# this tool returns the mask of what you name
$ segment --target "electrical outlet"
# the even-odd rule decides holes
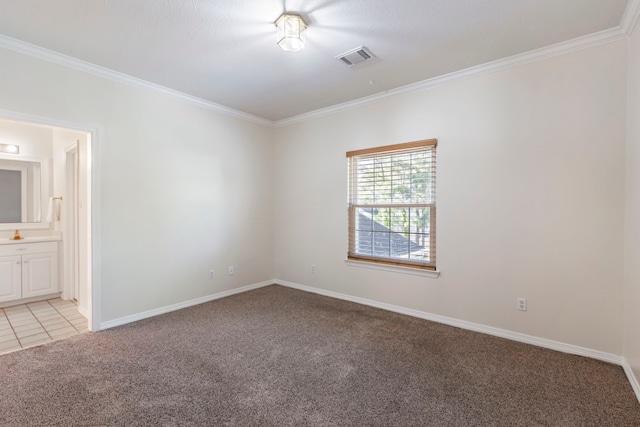
[[[208,271],[210,272],[209,273],[208,278],[210,279],[214,279],[215,275],[214,277],[214,270],[212,269]]]
[[[316,272],[316,267],[317,266],[313,265],[311,267],[311,272],[314,273]]]
[[[230,265],[232,266],[228,266],[228,274],[229,276],[233,276],[235,272],[234,267],[234,266]]]
[[[517,309],[520,311],[527,311],[527,302],[526,298],[517,298]]]

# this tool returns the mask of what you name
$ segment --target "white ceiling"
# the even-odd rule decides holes
[[[391,90],[406,85],[619,26],[629,0],[186,0],[0,0],[0,34],[39,46],[268,120],[279,120]],[[275,28],[273,23],[284,10],[301,14],[308,23],[307,47],[298,53],[283,52],[275,43]],[[333,57],[361,45],[365,46],[377,57],[351,69]]]

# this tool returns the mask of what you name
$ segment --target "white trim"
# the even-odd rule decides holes
[[[621,21],[621,24],[617,27],[562,42],[509,57],[500,59],[476,66],[446,74],[376,94],[370,96],[324,108],[273,122],[273,127],[283,127],[313,119],[325,116],[413,93],[415,93],[463,80],[505,70],[538,61],[627,38],[631,35],[632,30],[640,15],[640,0],[630,0]]]
[[[69,122],[61,120],[53,119],[46,117],[27,114],[19,112],[0,109],[0,118],[10,120],[19,121],[48,126],[79,131],[90,133],[96,131],[95,127],[80,124],[73,122]]]
[[[639,402],[640,402],[640,384],[638,380],[635,376],[630,366],[625,358],[622,358],[622,366],[627,377]]]
[[[148,318],[178,310],[201,304],[240,293],[241,293],[275,284],[275,280],[268,280],[262,282],[233,289],[186,301],[162,307],[104,322],[100,323],[100,329],[107,329],[123,325]]]
[[[76,306],[79,313],[83,316],[88,319],[89,316],[87,310],[83,307],[79,305]]]
[[[0,308],[3,308],[18,305],[27,304],[33,302],[45,301],[49,299],[61,298],[61,293],[59,292],[49,294],[36,296],[35,297],[23,298],[15,300],[7,301],[0,302]]]
[[[62,299],[69,300],[74,299],[78,300],[79,296],[75,292],[79,278],[77,273],[78,269],[73,270],[73,265],[77,263],[78,255],[77,242],[78,240],[76,231],[78,227],[73,227],[72,224],[76,225],[70,218],[73,216],[71,210],[78,205],[74,195],[73,197],[68,194],[70,176],[69,172],[69,168],[73,166],[68,161],[69,152],[73,151],[77,156],[77,143],[64,148],[65,156],[64,196],[63,205],[65,207],[62,221],[64,225],[62,228],[64,237],[63,252],[63,271],[61,275],[65,278],[62,287]],[[72,243],[74,247],[72,248],[68,238],[72,235],[76,237]],[[73,275],[73,281],[68,276],[69,274]],[[88,318],[88,314],[83,315]]]
[[[619,365],[623,364],[623,358],[616,355],[582,347],[546,339],[461,320],[397,306],[317,288],[276,279],[276,284],[312,293],[357,303],[431,321],[507,339],[567,353],[591,358]]]
[[[280,120],[274,122],[274,128],[283,127],[371,104],[431,89],[459,81],[477,77],[488,74],[502,71],[534,62],[627,38],[626,32],[619,27],[603,31],[520,54],[464,69],[403,86],[373,95]]]
[[[101,281],[100,232],[101,228],[100,217],[100,175],[100,163],[99,159],[102,158],[101,147],[99,143],[99,134],[98,129],[93,129],[90,133],[90,144],[91,156],[90,160],[91,176],[91,199],[90,228],[91,234],[90,238],[91,250],[91,286],[90,301],[88,302],[89,320],[89,328],[92,332],[100,330],[101,314]]]
[[[628,4],[622,19],[620,26],[624,30],[627,37],[630,37],[638,20],[640,16],[640,0],[629,0]]]
[[[269,120],[228,107],[119,72],[84,61],[38,46],[0,34],[0,47],[12,51],[128,85],[149,90],[184,101],[191,104],[233,117],[269,127],[282,127],[393,98],[408,94],[422,91],[454,82],[508,69],[529,63],[619,40],[629,37],[640,16],[640,0],[630,0],[628,4],[619,26],[609,29],[527,52],[454,72],[362,98],[276,121]]]
[[[393,272],[397,273],[427,277],[436,278],[440,276],[440,271],[436,270],[428,270],[417,268],[406,267],[397,265],[383,264],[379,263],[345,259],[345,264],[352,267],[366,268],[370,269]]]
[[[32,44],[0,34],[0,47],[9,50],[59,65],[87,73],[113,81],[131,86],[145,89],[181,100],[206,109],[251,122],[272,127],[274,122],[215,103],[172,89],[119,72],[75,58]]]
[[[101,323],[99,329],[108,329],[163,314],[208,302],[222,298],[275,284],[303,291],[352,302],[402,314],[481,333],[571,354],[587,357],[622,366],[625,373],[640,403],[640,385],[632,370],[624,357],[591,349],[528,335],[429,313],[330,291],[312,287],[278,279],[273,279],[242,287],[151,310]]]

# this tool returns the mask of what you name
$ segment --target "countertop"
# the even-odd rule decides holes
[[[34,243],[39,242],[60,241],[62,237],[58,236],[35,236],[33,237],[25,237],[20,240],[13,240],[10,238],[0,238],[0,245],[15,244]]]

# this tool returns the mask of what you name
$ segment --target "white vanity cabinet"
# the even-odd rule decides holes
[[[36,243],[17,243],[0,245],[0,302],[52,294],[58,292],[58,242],[38,242]]]
[[[22,295],[21,275],[22,265],[21,256],[0,256],[0,302],[20,299]]]

